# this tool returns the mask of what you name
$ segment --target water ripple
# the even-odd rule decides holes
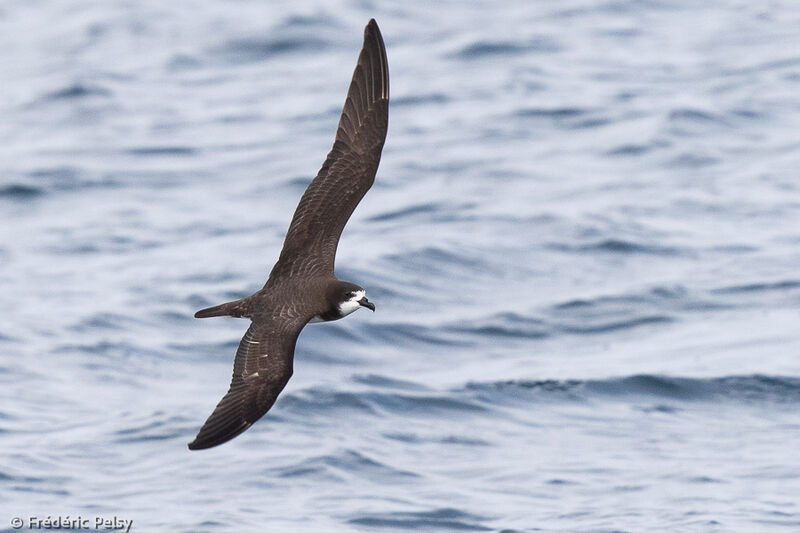
[[[280,477],[298,477],[328,475],[341,479],[356,477],[374,482],[378,481],[391,482],[403,482],[420,476],[407,470],[395,468],[354,450],[343,450],[335,455],[322,455],[309,458],[291,466],[279,468]]]
[[[581,253],[590,252],[603,252],[623,254],[645,254],[671,256],[690,255],[690,250],[682,248],[652,244],[646,244],[624,239],[616,238],[608,238],[593,243],[581,244],[553,243],[548,246],[552,249],[567,252]]]
[[[25,202],[39,197],[45,194],[45,192],[42,188],[24,184],[13,184],[1,187],[0,188],[0,197],[12,200]]]
[[[449,508],[441,508],[436,510],[417,512],[396,512],[369,514],[353,518],[348,522],[354,525],[375,528],[398,529],[424,531],[491,531],[492,528],[479,524],[487,518],[468,513],[457,509]]]
[[[212,50],[211,53],[230,63],[245,63],[269,60],[283,55],[304,52],[313,52],[321,50],[330,45],[327,41],[312,37],[304,36],[300,37],[248,38],[231,39],[221,46]]]
[[[388,393],[369,391],[344,391],[317,387],[294,393],[284,393],[280,400],[282,409],[307,417],[308,413],[319,414],[333,411],[358,412],[369,415],[376,415],[381,412],[398,413],[416,413],[429,417],[441,417],[466,413],[484,412],[484,407],[465,398],[459,398],[446,394],[398,392]]]
[[[185,146],[149,146],[147,147],[141,147],[131,148],[127,150],[127,153],[131,155],[140,157],[159,156],[192,156],[196,154],[197,150],[191,147]]]
[[[489,58],[496,56],[504,56],[521,55],[529,52],[552,53],[560,51],[561,47],[557,41],[547,37],[539,37],[524,43],[520,43],[516,41],[480,41],[469,44],[462,48],[455,56],[461,59],[470,60]]]
[[[761,282],[735,285],[713,289],[711,292],[718,294],[730,294],[745,293],[762,292],[785,291],[792,290],[800,288],[800,280],[782,280],[773,282]]]
[[[182,416],[168,416],[162,411],[158,411],[147,417],[147,421],[140,423],[136,426],[119,429],[114,432],[115,442],[121,444],[174,439],[180,439],[185,437],[186,427],[189,423],[194,421]]]
[[[604,398],[646,397],[679,401],[696,401],[709,402],[728,401],[749,403],[800,404],[800,378],[776,376],[753,375],[712,378],[688,378],[652,375],[635,375],[625,377],[596,380],[543,380],[537,381],[515,380],[483,383],[477,382],[469,383],[464,390],[476,392],[483,401],[490,402],[506,399],[527,399],[581,401]]]
[[[77,83],[50,93],[46,95],[45,100],[74,100],[92,97],[107,97],[111,95],[111,91],[102,87]]]

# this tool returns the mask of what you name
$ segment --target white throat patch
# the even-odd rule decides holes
[[[359,300],[365,297],[365,290],[360,290],[355,292],[354,296],[350,298],[350,299],[339,304],[339,311],[342,316],[345,316],[355,311],[360,307]]]

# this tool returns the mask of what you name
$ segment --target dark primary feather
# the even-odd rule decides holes
[[[375,20],[370,20],[364,31],[364,41],[348,92],[332,149],[322,167],[303,195],[297,207],[286,236],[280,258],[272,270],[267,287],[281,277],[314,274],[333,274],[335,254],[342,230],[357,205],[373,183],[387,131],[389,90],[388,67],[383,40]]]
[[[228,441],[247,429],[270,409],[292,374],[294,349],[298,335],[308,319],[304,317],[289,318],[278,314],[253,322],[241,341],[234,362],[233,375],[229,390],[218,404],[188,448],[194,450],[212,447]]]

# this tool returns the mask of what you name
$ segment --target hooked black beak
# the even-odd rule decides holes
[[[375,305],[369,301],[365,296],[358,301],[359,305],[367,308],[374,312],[375,310]]]

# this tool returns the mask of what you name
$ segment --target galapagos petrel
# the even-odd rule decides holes
[[[308,322],[337,320],[364,306],[374,312],[375,306],[365,297],[365,290],[358,285],[338,280],[334,274],[334,261],[339,239],[345,225],[357,205],[373,183],[387,132],[389,91],[388,67],[384,43],[376,21],[371,19],[364,30],[364,41],[347,95],[332,148],[321,168],[302,196],[289,226],[280,256],[263,288],[248,297],[201,310],[194,314],[196,318],[227,316],[250,318],[251,324],[241,341],[235,357],[230,388],[188,447],[193,450],[214,447],[235,437],[247,429],[270,409],[292,375],[294,350],[299,333]]]

